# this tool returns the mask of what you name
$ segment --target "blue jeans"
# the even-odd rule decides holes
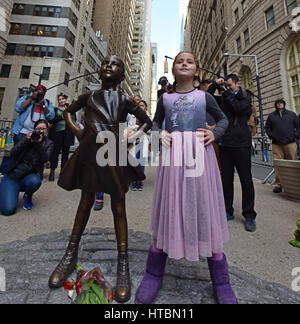
[[[42,183],[41,177],[35,174],[30,174],[19,181],[13,180],[9,176],[5,174],[0,185],[0,212],[5,216],[9,216],[14,214],[18,206],[18,198],[20,192],[24,192],[30,197],[39,189]]]

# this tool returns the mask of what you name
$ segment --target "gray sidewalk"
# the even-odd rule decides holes
[[[49,289],[47,284],[49,276],[63,255],[70,231],[63,231],[59,233],[52,233],[33,237],[25,241],[19,241],[1,246],[0,259],[0,264],[4,265],[7,275],[7,293],[0,293],[0,304],[6,303],[37,304],[71,304],[67,292],[62,288],[55,290]],[[199,262],[193,263],[182,260],[178,261],[168,260],[163,286],[159,293],[156,304],[215,304],[212,292],[212,287],[206,260],[204,259]],[[234,267],[230,267],[230,273],[232,285],[240,304],[300,304],[300,295],[292,292],[283,286],[266,282]],[[114,287],[116,280],[116,241],[113,229],[99,229],[95,228],[85,232],[82,241],[79,262],[87,271],[99,267],[110,284]],[[151,243],[151,235],[141,232],[135,232],[131,230],[129,234],[129,244],[130,266],[132,282],[132,297],[128,304],[134,304],[134,295],[143,275],[148,248]]]
[[[288,242],[293,236],[299,214],[300,204],[287,200],[284,195],[273,195],[271,186],[255,181],[258,231],[253,234],[245,233],[241,209],[241,191],[239,182],[236,178],[235,202],[236,220],[229,223],[231,241],[224,247],[233,277],[233,283],[236,288],[240,302],[263,303],[284,302],[282,303],[299,302],[298,296],[290,289],[293,279],[292,270],[300,266],[299,250],[290,246]],[[49,291],[47,287],[48,276],[62,256],[66,245],[68,232],[60,232],[72,228],[80,196],[80,191],[66,192],[55,184],[46,181],[34,198],[35,208],[30,212],[23,210],[21,196],[19,208],[16,214],[10,217],[0,217],[0,267],[6,269],[8,278],[8,293],[1,294],[0,303],[10,297],[16,302],[15,295],[19,295],[19,302],[30,302],[40,295],[33,293],[38,290],[44,297],[41,302],[51,303],[66,297],[66,292]],[[133,243],[143,237],[137,246],[143,246],[142,250],[131,248],[131,268],[134,290],[145,268],[146,252],[150,243],[149,229],[155,169],[148,168],[144,192],[129,192],[127,196],[127,210],[129,227],[132,231],[130,239]],[[115,245],[111,235],[103,245],[102,233],[100,229],[113,228],[113,219],[110,208],[110,198],[105,194],[105,208],[100,212],[92,212],[87,233],[82,246],[82,263],[89,270],[95,265],[99,265],[104,273],[108,263],[107,275],[114,284],[115,262]],[[203,288],[201,280],[198,287],[195,282],[205,276],[204,284],[206,288],[195,296],[199,302],[213,302],[209,284],[206,262],[191,264],[181,261],[170,265],[166,289],[161,290],[160,303],[171,292],[178,288],[168,289],[168,285],[180,287],[191,280],[190,287],[195,287],[195,292]],[[94,241],[102,244],[94,244],[93,250],[89,250],[89,243],[86,248],[85,243]],[[270,300],[264,294],[268,295],[269,291],[267,287],[272,287]],[[22,292],[18,290],[23,284],[28,290]],[[109,254],[113,255],[111,259],[102,261]],[[185,267],[187,272],[194,271],[192,275],[186,275]],[[164,301],[175,303],[176,299]],[[92,231],[100,231],[95,236]],[[195,298],[186,302],[196,302]],[[178,302],[184,302],[178,296]],[[280,284],[286,288],[275,285]],[[136,261],[138,266],[133,265]],[[102,249],[105,253],[101,254]]]

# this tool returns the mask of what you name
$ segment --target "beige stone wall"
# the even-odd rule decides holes
[[[255,62],[254,58],[245,58],[231,57],[225,60],[221,55],[225,52],[233,54],[238,54],[237,40],[240,36],[242,46],[239,54],[257,54],[259,73],[261,77],[262,99],[265,118],[274,108],[274,101],[279,98],[283,98],[287,101],[289,109],[293,109],[292,97],[290,92],[289,79],[287,68],[288,52],[289,47],[300,35],[291,31],[289,24],[293,17],[287,11],[286,0],[248,0],[244,1],[240,0],[217,1],[211,0],[206,1],[198,0],[191,0],[190,4],[186,29],[188,38],[185,43],[190,46],[200,60],[202,66],[208,69],[222,73],[237,73],[243,81],[243,72],[250,68],[252,76],[252,89],[257,95],[257,86],[255,78],[256,73]],[[267,28],[265,13],[272,5],[274,9],[275,23],[271,28]],[[244,33],[248,28],[250,36],[250,44],[246,46]],[[239,20],[235,18],[238,9]],[[221,18],[221,10],[224,14],[224,19]],[[300,0],[296,3],[300,8]],[[247,4],[244,8],[242,3]]]
[[[229,20],[229,32],[227,38],[227,44],[228,52],[233,53],[237,53],[237,47],[236,40],[241,36],[242,44],[242,54],[257,54],[259,73],[261,77],[261,82],[263,106],[265,119],[270,112],[274,110],[274,103],[277,98],[284,98],[288,103],[289,108],[292,108],[291,95],[289,91],[287,69],[287,53],[289,46],[295,38],[299,36],[293,33],[289,25],[292,18],[287,12],[284,0],[248,1],[247,11],[243,14],[240,1],[231,0],[232,6],[231,16]],[[228,71],[239,74],[241,78],[243,67],[248,66],[251,70],[253,78],[255,78],[256,72],[254,59],[248,58],[238,59],[240,58],[230,58],[228,61]],[[268,29],[266,23],[265,12],[272,6],[274,7],[275,25]],[[250,45],[245,47],[244,37],[243,33],[248,28],[250,35]],[[240,17],[239,23],[235,23],[234,16],[234,11],[239,7]],[[254,90],[256,93],[256,83],[254,80]],[[300,0],[297,5],[300,6]]]

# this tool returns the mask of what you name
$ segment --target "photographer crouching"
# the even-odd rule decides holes
[[[47,138],[48,124],[46,120],[40,119],[34,125],[34,130],[30,132],[16,144],[10,153],[10,158],[5,163],[3,167],[4,171],[4,176],[0,185],[0,212],[5,216],[13,215],[17,209],[18,205],[19,192],[25,192],[23,199],[24,199],[24,204],[23,208],[26,210],[31,210],[33,206],[32,198],[34,193],[39,189],[42,183],[42,178],[38,175],[43,168],[44,163],[48,162],[53,151],[53,142]]]

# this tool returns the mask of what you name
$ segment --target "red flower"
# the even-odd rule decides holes
[[[73,289],[74,288],[74,284],[69,281],[65,281],[64,285],[64,289],[66,290],[70,290],[69,291]]]

